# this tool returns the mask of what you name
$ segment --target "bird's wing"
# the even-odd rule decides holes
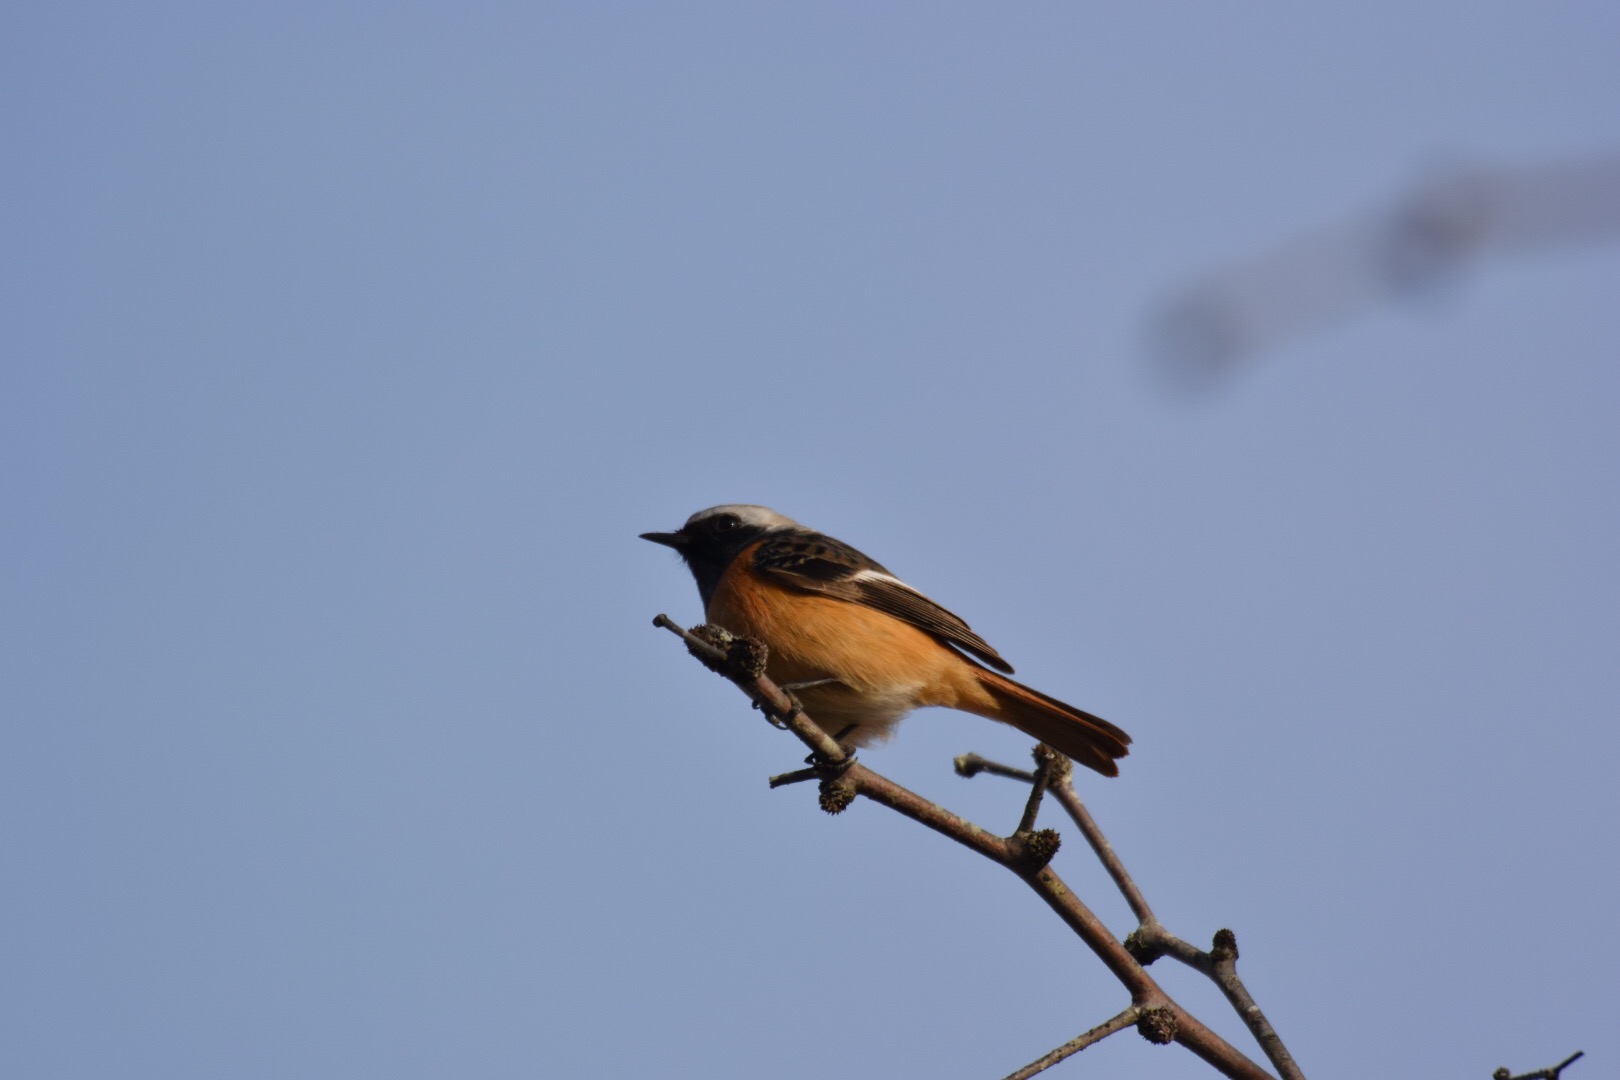
[[[1012,674],[1013,668],[962,619],[893,576],[885,568],[856,549],[821,534],[792,534],[763,540],[752,553],[753,566],[759,572],[792,587],[864,605],[911,624],[975,656],[997,670]]]

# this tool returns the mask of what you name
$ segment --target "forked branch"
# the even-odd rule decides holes
[[[1562,1071],[1577,1060],[1584,1056],[1584,1051],[1578,1051],[1558,1064],[1521,1075],[1513,1075],[1510,1070],[1504,1067],[1496,1069],[1493,1075],[1493,1080],[1559,1080]]]
[[[1066,777],[1050,786],[1052,793],[1072,818],[1138,920],[1138,926],[1125,940],[1124,945],[1144,967],[1165,954],[1201,972],[1218,986],[1284,1080],[1303,1080],[1303,1075],[1277,1033],[1236,973],[1238,950],[1235,934],[1229,929],[1218,930],[1208,953],[1170,933],[1156,918],[1144,896]],[[957,773],[968,778],[983,772],[1033,783],[1036,774],[1011,768],[971,754],[956,758]]]
[[[1131,1002],[1122,1012],[1010,1075],[1009,1079],[1030,1077],[1103,1038],[1132,1025],[1151,1042],[1180,1044],[1225,1076],[1245,1080],[1271,1080],[1271,1075],[1180,1006],[1154,981],[1128,942],[1120,942],[1048,865],[1061,843],[1055,830],[1034,828],[1043,793],[1049,789],[1070,813],[1100,857],[1111,850],[1073,793],[1067,759],[1043,746],[1037,750],[1037,771],[1028,773],[976,759],[959,759],[958,769],[968,775],[962,760],[971,760],[971,770],[1018,776],[1033,785],[1018,827],[1008,836],[995,835],[857,763],[853,754],[811,721],[797,702],[765,675],[764,645],[711,626],[685,630],[661,614],[653,622],[681,637],[699,660],[737,685],[773,723],[794,733],[811,751],[806,768],[771,778],[772,787],[815,779],[819,781],[821,807],[830,813],[842,812],[858,796],[880,803],[974,851],[1017,875],[1096,955],[1127,991]],[[1133,884],[1127,896],[1143,925],[1157,925]],[[1264,1040],[1260,1040],[1285,1080],[1301,1075],[1283,1050],[1284,1067]],[[1103,859],[1123,891],[1130,880],[1116,859]],[[1229,959],[1236,961],[1235,942]]]

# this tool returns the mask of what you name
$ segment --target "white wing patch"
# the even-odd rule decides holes
[[[881,581],[904,589],[919,596],[924,595],[917,590],[891,575],[883,572],[869,569],[862,569],[851,575],[851,580],[855,581],[872,580]]]

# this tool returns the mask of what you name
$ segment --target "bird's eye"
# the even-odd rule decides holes
[[[716,519],[714,527],[717,532],[727,532],[735,529],[740,526],[741,522],[739,518],[733,515],[727,514]]]

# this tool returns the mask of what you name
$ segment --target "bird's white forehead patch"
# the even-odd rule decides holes
[[[724,504],[702,510],[692,515],[686,523],[687,527],[696,526],[707,520],[725,514],[734,515],[747,525],[762,527],[795,526],[797,522],[766,507],[747,504]]]

